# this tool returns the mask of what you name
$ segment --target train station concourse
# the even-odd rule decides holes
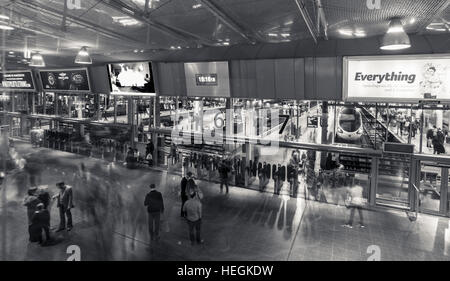
[[[0,1],[0,261],[275,261],[450,261],[450,1],[444,0],[9,0]]]

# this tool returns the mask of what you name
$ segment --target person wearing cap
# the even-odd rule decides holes
[[[74,206],[73,205],[73,192],[71,186],[66,186],[64,182],[60,182],[55,185],[60,189],[59,193],[52,198],[57,200],[57,206],[59,209],[60,219],[60,223],[59,227],[56,232],[62,231],[62,230],[66,229],[66,216],[67,218],[67,230],[70,231],[73,227],[71,210]]]
[[[155,184],[150,184],[150,192],[146,195],[145,200],[143,205],[147,207],[148,217],[149,231],[150,237],[152,241],[156,241],[160,239],[159,235],[160,221],[160,217],[164,210],[164,204],[162,195],[156,188]]]
[[[42,230],[44,231],[45,235],[45,242],[49,241],[50,239],[50,215],[49,211],[45,208],[43,203],[39,203],[37,206],[37,209],[32,218],[30,228],[29,226],[30,238],[31,236],[30,241],[35,242],[39,242],[39,244],[43,244],[42,235]]]
[[[28,225],[32,224],[31,223],[32,218],[34,214],[37,209],[37,205],[42,202],[38,199],[37,191],[37,187],[34,186],[29,188],[26,197],[24,198],[23,205],[27,207],[27,211]]]

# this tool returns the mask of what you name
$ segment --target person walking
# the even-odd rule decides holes
[[[189,199],[187,189],[188,182],[193,173],[189,172],[184,176],[181,181],[181,187],[180,194],[182,203],[181,208],[181,217],[185,217],[185,212],[183,211],[183,207],[186,201]]]
[[[202,205],[200,200],[195,192],[190,194],[190,198],[183,207],[183,211],[186,212],[186,218],[188,226],[189,232],[189,236],[192,246],[196,242],[203,245],[204,241],[201,237],[202,212]]]
[[[67,218],[67,230],[70,231],[73,227],[71,209],[74,207],[73,202],[73,194],[72,187],[66,186],[64,182],[61,182],[56,184],[60,192],[52,198],[57,200],[57,206],[59,209],[60,219],[60,223],[59,227],[56,232],[59,232],[66,229],[66,216]]]
[[[162,195],[156,188],[155,184],[150,184],[150,192],[146,195],[145,200],[143,205],[147,207],[148,217],[149,231],[150,237],[152,241],[156,241],[160,239],[159,235],[160,221],[160,217],[164,210],[164,204]]]
[[[358,210],[360,221],[360,227],[363,228],[365,227],[363,218],[363,214],[362,207],[364,203],[363,194],[363,188],[356,182],[355,184],[350,187],[347,191],[346,206],[351,210],[350,212],[350,216],[348,221],[344,226],[343,224],[344,227],[353,228],[353,221],[356,209],[357,210]]]

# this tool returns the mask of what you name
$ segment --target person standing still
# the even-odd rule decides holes
[[[186,218],[189,230],[189,237],[192,245],[196,243],[201,244],[205,241],[201,237],[202,212],[202,205],[200,200],[195,192],[190,194],[190,198],[183,207],[183,211],[186,212]]]
[[[183,207],[186,201],[189,199],[187,189],[188,182],[192,175],[192,173],[188,171],[187,175],[182,178],[181,183],[181,187],[180,194],[182,203],[181,208],[181,217],[185,217],[185,212],[183,211]]]
[[[73,205],[73,192],[71,186],[66,186],[64,182],[61,182],[56,184],[59,190],[60,190],[58,194],[53,197],[53,199],[57,199],[57,206],[59,209],[60,219],[60,223],[59,227],[56,232],[62,231],[62,230],[66,229],[66,216],[67,218],[67,230],[70,231],[73,227],[71,210],[74,206]]]
[[[223,185],[227,186],[226,187],[226,193],[230,192],[229,191],[228,178],[229,169],[228,166],[224,163],[222,163],[222,164],[219,171],[221,180],[220,187],[220,191],[223,192]]]
[[[150,192],[146,195],[145,200],[143,205],[147,207],[148,217],[149,231],[150,237],[152,241],[156,241],[160,239],[159,235],[160,221],[160,217],[164,210],[164,206],[162,194],[156,190],[155,184],[150,184]]]
[[[355,184],[350,187],[347,191],[347,195],[346,204],[351,211],[350,212],[350,216],[348,221],[344,226],[343,224],[344,227],[353,228],[353,221],[356,209],[357,210],[358,210],[360,221],[360,227],[363,228],[366,226],[364,224],[362,206],[364,205],[363,190],[362,186],[360,186],[357,181]]]

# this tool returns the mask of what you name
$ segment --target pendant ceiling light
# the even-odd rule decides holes
[[[36,67],[45,67],[45,62],[42,56],[38,51],[37,53],[33,54],[30,61],[29,66]]]
[[[80,64],[92,64],[92,60],[87,50],[87,47],[83,46],[78,53],[75,59],[75,63]]]
[[[381,44],[380,49],[385,50],[400,50],[412,47],[411,46],[410,40],[408,35],[405,31],[401,22],[400,19],[393,19],[390,23],[388,30],[382,39],[382,43]]]

